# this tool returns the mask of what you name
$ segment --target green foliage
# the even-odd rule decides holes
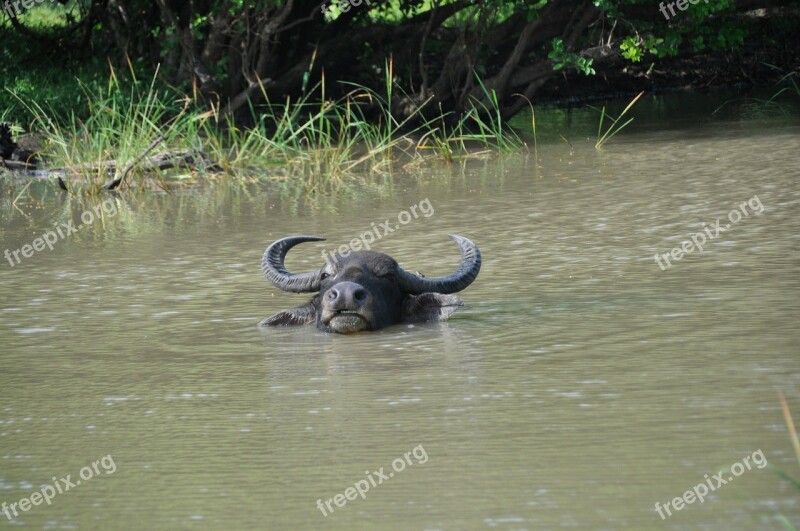
[[[571,52],[566,51],[565,45],[562,38],[554,38],[551,42],[552,48],[547,57],[554,63],[553,70],[559,70],[566,68],[573,68],[578,72],[588,75],[594,75],[595,71],[592,65],[593,59],[589,58],[585,58]]]
[[[525,4],[527,20],[530,21],[538,18],[538,13],[548,2],[548,0],[539,0],[532,4]]]
[[[668,57],[677,55],[680,44],[683,42],[683,37],[676,31],[670,29],[665,32],[664,37],[649,36],[645,41],[644,46],[650,54],[654,55],[659,58]]]
[[[690,43],[692,47],[692,51],[697,52],[701,51],[706,48],[703,36],[698,35],[690,40]]]
[[[25,9],[22,3],[17,6],[20,10],[19,21],[26,26],[38,29],[46,29],[61,26],[80,19],[80,7],[79,2],[71,1],[64,5],[54,2],[34,3],[30,9]],[[0,14],[0,19],[4,23],[6,14],[5,9]],[[13,9],[14,1],[9,2]]]
[[[19,16],[19,22],[36,32],[33,36],[23,35],[16,31],[7,20],[5,11],[0,7],[0,108],[5,120],[15,122],[28,129],[33,116],[29,110],[20,104],[20,100],[35,100],[52,111],[55,117],[64,118],[77,109],[83,109],[84,113],[77,113],[79,118],[86,118],[86,106],[82,86],[101,88],[107,78],[108,65],[104,56],[94,54],[82,57],[60,47],[60,30],[67,24],[81,22],[80,3],[72,1],[65,6],[49,2],[37,4]]]
[[[362,5],[333,22],[322,21],[318,3],[312,12],[293,10],[266,43],[259,42],[282,0],[208,0],[201,2],[153,2],[149,0],[125,0],[114,7],[96,0],[69,0],[65,5],[50,1],[29,11],[20,19],[30,31],[18,32],[0,15],[0,116],[30,130],[32,125],[61,131],[64,142],[72,133],[94,149],[74,158],[89,161],[101,156],[126,158],[129,154],[115,144],[129,142],[135,152],[140,139],[168,127],[179,117],[196,130],[202,125],[208,144],[231,169],[252,163],[249,149],[283,162],[310,161],[335,171],[380,164],[375,161],[393,158],[406,145],[414,145],[412,158],[429,149],[450,161],[475,145],[503,150],[521,145],[501,119],[502,108],[521,87],[508,85],[499,93],[479,81],[481,96],[463,105],[475,82],[455,73],[444,94],[436,90],[439,103],[460,111],[457,119],[444,110],[422,113],[416,107],[411,113],[423,141],[409,139],[411,124],[392,115],[391,109],[403,100],[423,107],[424,91],[405,97],[396,85],[392,63],[384,63],[388,50],[407,46],[403,36],[427,35],[424,50],[397,54],[396,77],[419,89],[422,76],[431,88],[446,61],[464,61],[454,72],[474,72],[487,80],[498,74],[518,38],[520,29],[546,11],[556,14],[546,22],[562,26],[537,28],[521,65],[552,64],[552,70],[593,76],[598,65],[584,50],[614,41],[627,61],[655,65],[661,59],[699,51],[733,52],[747,43],[748,29],[756,25],[752,18],[738,16],[733,0],[711,0],[695,3],[668,20],[658,14],[658,5],[638,0],[592,0],[602,15],[568,46],[558,37],[542,44],[542,28],[549,35],[571,35],[570,26],[583,15],[549,0],[390,0]],[[269,103],[252,108],[244,123],[257,125],[242,131],[229,117],[218,116],[219,109],[259,77],[272,79],[285,101],[269,102],[265,90],[255,99]],[[190,64],[199,57],[216,82],[210,85],[220,101],[195,101]],[[780,17],[767,16],[757,24],[781,29],[772,38],[779,44],[794,28]],[[385,38],[349,43],[346,38],[372,23]],[[602,111],[598,147],[630,122],[614,120],[606,132]],[[84,19],[91,5],[102,12],[83,43]],[[114,126],[121,129],[103,140],[88,130]],[[322,71],[351,83],[338,83],[326,92]],[[116,92],[108,93],[108,63],[115,67]],[[186,138],[176,136],[170,145],[199,144],[189,132]],[[135,65],[128,70],[119,43],[124,43]],[[442,22],[429,15],[435,6],[447,14]],[[180,44],[188,32],[195,48]],[[154,81],[146,83],[129,74],[129,70]],[[338,0],[325,1],[335,15]],[[154,124],[149,134],[141,128],[144,121]],[[217,43],[214,54],[203,48],[210,42]],[[151,102],[148,109],[137,107],[137,102]],[[635,12],[645,12],[644,20],[636,20]],[[124,122],[124,113],[131,113],[132,123]],[[797,86],[794,74],[785,81]],[[316,49],[322,58],[315,67]],[[514,28],[507,38],[501,30]],[[161,6],[171,7],[167,17]]]
[[[692,20],[697,23],[707,20],[710,15],[721,12],[733,10],[734,4],[733,0],[711,0],[707,2],[699,2],[689,5],[688,12]]]
[[[638,36],[630,36],[624,39],[620,45],[621,53],[623,57],[633,62],[639,62],[643,60],[646,53],[661,58],[673,56],[677,55],[679,47],[684,38],[677,32],[673,30],[668,30],[663,37],[657,37],[653,35],[649,35],[643,39]]]
[[[717,33],[713,37],[710,42],[711,49],[720,50],[735,49],[743,46],[746,35],[746,30],[743,28],[733,23],[725,23],[719,29]]]
[[[644,56],[644,52],[639,38],[634,36],[630,36],[625,38],[620,45],[621,52],[623,57],[633,62],[640,62]]]
[[[621,56],[632,62],[640,62],[646,59],[648,55],[659,59],[678,55],[684,42],[689,46],[685,47],[694,54],[710,47],[713,51],[729,51],[739,49],[744,43],[747,35],[746,22],[739,20],[731,20],[723,18],[708,18],[712,15],[732,11],[734,7],[733,0],[711,0],[690,5],[686,12],[675,9],[676,15],[668,21],[652,23],[631,23],[640,30],[623,38],[620,44]],[[611,3],[624,12],[624,2],[615,2],[611,0],[599,0],[603,6]]]

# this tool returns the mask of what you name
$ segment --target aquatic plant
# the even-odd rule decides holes
[[[800,78],[800,71],[787,72],[783,69],[777,66],[762,62],[765,66],[784,74],[773,86],[780,87],[772,96],[766,99],[762,98],[735,98],[725,101],[712,112],[712,116],[716,114],[723,108],[732,103],[754,103],[764,111],[773,110],[780,111],[787,118],[792,116],[791,110],[787,108],[786,104],[778,100],[783,96],[788,95],[794,97],[800,97],[800,85],[797,83]]]
[[[800,441],[797,434],[788,404],[783,393],[779,391],[779,398],[784,417],[798,463],[800,466]],[[769,465],[768,469],[782,479],[788,482],[800,492],[800,482],[789,475],[789,474],[773,465]],[[796,527],[783,515],[778,515],[779,519],[784,527],[789,530],[796,531]]]
[[[605,105],[601,110],[601,114],[598,126],[597,141],[595,146],[598,150],[608,141],[633,121],[632,117],[620,125],[618,125],[619,122],[624,116],[642,96],[645,93],[642,91],[634,97],[620,114],[618,117],[614,118],[608,115],[611,122],[607,130],[603,134],[603,128],[604,120],[607,114]]]

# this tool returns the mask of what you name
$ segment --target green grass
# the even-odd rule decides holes
[[[788,72],[774,65],[763,63],[766,66],[784,75],[775,83],[775,87],[780,87],[772,96],[767,99],[759,98],[737,98],[725,101],[712,112],[712,115],[716,114],[730,103],[738,103],[751,102],[756,104],[765,111],[777,110],[786,118],[790,118],[792,114],[791,108],[786,104],[785,99],[794,102],[797,106],[797,98],[800,97],[800,71],[794,71]]]
[[[19,16],[20,23],[36,32],[36,37],[21,34],[12,27],[5,12],[0,12],[0,111],[0,121],[12,121],[27,130],[34,117],[25,106],[20,105],[19,98],[49,107],[62,119],[72,113],[81,118],[88,118],[88,109],[83,98],[82,85],[101,90],[108,77],[108,65],[102,55],[87,51],[87,56],[78,59],[74,51],[59,49],[63,45],[57,35],[67,24],[80,22],[80,14],[76,8],[76,1],[71,1],[66,6],[48,1],[34,6]]]
[[[72,21],[80,21],[79,1],[71,0],[65,5],[52,1],[48,1],[34,4],[30,9],[26,10],[21,4],[19,5],[20,13],[17,19],[26,27],[39,29],[60,26],[66,26]],[[7,25],[11,25],[5,17],[2,22]]]
[[[240,127],[214,108],[210,110],[190,96],[159,82],[158,71],[148,80],[138,78],[131,63],[126,73],[111,69],[105,82],[79,83],[79,110],[64,111],[47,100],[41,102],[27,92],[8,87],[5,92],[30,119],[27,128],[43,135],[45,148],[41,155],[44,167],[67,169],[66,182],[70,190],[95,194],[113,177],[101,167],[104,161],[116,161],[121,168],[136,160],[158,137],[163,138],[154,153],[166,150],[200,150],[224,169],[223,175],[247,181],[265,178],[303,180],[307,190],[339,185],[347,176],[391,172],[393,168],[439,160],[451,162],[457,159],[486,156],[487,152],[512,152],[526,147],[515,131],[502,124],[497,96],[480,82],[486,103],[476,101],[454,125],[444,113],[429,119],[422,117],[423,104],[401,120],[393,114],[390,103],[400,88],[394,83],[392,58],[386,61],[385,95],[356,84],[346,84],[351,90],[340,99],[328,99],[324,77],[297,101],[270,102],[262,87],[263,104],[250,106],[253,127]],[[175,170],[151,180],[134,166],[131,177],[123,186],[165,189],[202,178],[211,179],[215,176]]]
[[[269,101],[262,89],[261,103],[249,106],[251,127],[241,126],[188,94],[162,81],[158,71],[149,70],[137,61],[117,70],[99,56],[64,64],[60,53],[54,53],[46,38],[50,32],[81,19],[74,0],[66,6],[44,4],[28,11],[19,20],[46,37],[41,41],[22,37],[6,23],[0,22],[0,39],[5,43],[0,55],[0,120],[12,122],[16,136],[23,132],[42,135],[41,167],[67,170],[64,178],[70,191],[96,194],[113,176],[98,166],[113,159],[122,168],[136,160],[156,138],[164,138],[151,155],[168,150],[200,150],[225,170],[221,175],[175,170],[153,176],[134,166],[124,188],[163,189],[221,177],[242,181],[265,179],[300,181],[306,190],[339,187],[349,177],[391,173],[398,168],[413,168],[434,161],[449,163],[470,158],[481,158],[528,149],[516,130],[502,122],[497,95],[476,75],[482,98],[473,100],[457,119],[447,113],[425,112],[426,101],[401,119],[392,112],[390,105],[403,90],[396,82],[391,57],[384,63],[385,83],[381,93],[358,84],[344,84],[349,92],[335,100],[328,97],[324,77],[315,84],[310,82],[313,58],[305,77],[302,98],[282,101]],[[32,66],[17,58],[34,56],[38,58]],[[534,151],[537,146],[534,119]]]
[[[164,138],[164,144],[175,149],[190,149],[198,131],[192,124],[188,100],[179,98],[174,92],[158,89],[155,76],[147,85],[132,74],[130,82],[123,82],[112,68],[106,87],[79,85],[87,110],[87,119],[82,119],[74,113],[64,117],[50,104],[30,101],[22,95],[11,91],[21,107],[33,116],[31,129],[43,135],[46,147],[42,155],[45,166],[68,169],[79,185],[90,192],[97,192],[109,179],[107,172],[89,167],[112,159],[123,165],[137,156],[160,135]]]
[[[645,92],[641,92],[634,97],[620,114],[619,116],[615,118],[607,114],[605,106],[602,109],[600,119],[598,124],[597,139],[595,147],[599,149],[608,141],[633,121],[633,117],[621,124],[618,123],[641,97]],[[603,130],[604,120],[606,116],[612,121],[604,133]]]

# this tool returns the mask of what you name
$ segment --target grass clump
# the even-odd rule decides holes
[[[211,162],[222,173],[241,180],[301,178],[310,189],[339,183],[348,175],[391,171],[396,165],[419,164],[427,161],[486,156],[487,152],[512,151],[525,146],[515,132],[502,123],[496,94],[481,84],[487,104],[475,101],[459,120],[453,120],[446,113],[430,118],[423,117],[424,102],[400,120],[391,110],[395,89],[391,58],[385,64],[386,80],[385,95],[355,83],[350,92],[335,101],[327,99],[324,77],[297,101],[270,102],[262,85],[261,95],[266,104],[250,105],[251,126],[240,127],[216,105],[210,108],[195,97],[159,83],[158,70],[148,82],[137,78],[132,64],[125,78],[112,67],[105,86],[79,85],[88,112],[61,116],[57,109],[7,88],[19,106],[33,118],[30,129],[42,134],[44,149],[41,156],[44,168],[59,169],[58,176],[68,181],[67,189],[96,193],[128,164],[136,181],[128,180],[122,186],[157,187],[165,190],[181,182],[194,182],[201,177],[212,178],[207,172],[170,171],[175,180],[160,173],[154,180],[144,168],[150,157],[142,157],[155,143],[159,148],[152,152],[156,158],[172,153],[193,153]]]
[[[615,118],[608,114],[611,123],[603,134],[603,129],[604,119],[606,116],[606,110],[605,105],[601,110],[601,116],[598,124],[597,139],[595,146],[599,150],[604,144],[632,122],[634,118],[630,118],[619,126],[618,123],[640,98],[645,92],[641,92],[634,97],[620,114],[619,116]]]
[[[764,111],[777,111],[787,118],[792,117],[792,106],[796,107],[800,92],[800,71],[786,71],[774,65],[763,63],[766,66],[782,74],[781,78],[775,83],[775,87],[780,87],[772,96],[766,99],[762,98],[735,98],[724,102],[713,111],[712,115],[716,114],[729,104],[734,103],[754,103]]]
[[[137,79],[132,70],[130,82],[123,82],[112,67],[106,87],[99,89],[93,86],[80,85],[88,111],[85,121],[74,113],[62,118],[52,105],[29,101],[14,93],[20,105],[33,116],[31,130],[41,134],[44,148],[41,156],[46,167],[62,169],[65,178],[79,178],[78,184],[91,192],[97,191],[113,175],[114,169],[132,161],[158,137],[163,137],[164,144],[173,148],[192,148],[191,137],[197,138],[197,128],[191,123],[195,115],[189,111],[190,102],[171,91],[157,88],[155,75],[149,84]]]

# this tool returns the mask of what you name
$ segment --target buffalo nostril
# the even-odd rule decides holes
[[[333,309],[344,310],[354,310],[366,303],[370,296],[368,290],[362,286],[353,282],[341,282],[330,288],[326,293],[325,298],[326,304],[330,305]]]

